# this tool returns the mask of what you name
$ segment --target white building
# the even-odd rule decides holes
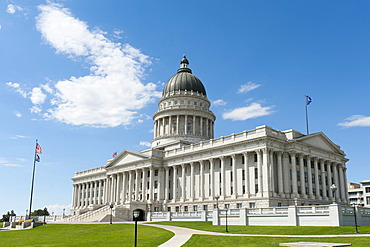
[[[188,67],[189,62],[184,55],[177,73],[168,81],[158,104],[159,108],[154,115],[154,137],[151,148],[139,152],[125,150],[104,166],[76,173],[73,178],[73,197],[71,213],[78,215],[85,213],[92,215],[96,212],[110,211],[108,205],[112,204],[116,212],[116,217],[130,220],[132,209],[141,209],[144,217],[147,211],[204,211],[211,210],[219,204],[221,208],[228,206],[232,208],[275,207],[293,205],[308,205],[329,204],[334,201],[340,204],[347,204],[348,200],[346,173],[346,162],[345,153],[322,132],[306,135],[294,130],[279,131],[267,126],[260,126],[252,130],[214,139],[214,124],[216,117],[209,109],[211,105],[202,82],[196,77]],[[333,183],[338,188],[334,193],[329,189]]]
[[[366,180],[361,182],[360,181],[361,185],[357,183],[348,183],[347,185],[348,189],[349,201],[351,204],[355,204],[359,206],[365,207],[369,207],[370,209],[370,180]]]

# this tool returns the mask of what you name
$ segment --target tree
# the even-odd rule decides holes
[[[3,218],[1,220],[0,218],[0,222],[8,222],[10,218],[10,216],[16,216],[16,213],[15,215],[14,210],[11,210],[9,213],[9,211],[1,217]]]
[[[50,214],[47,209],[46,207],[43,209],[38,209],[33,211],[30,216],[49,216]]]

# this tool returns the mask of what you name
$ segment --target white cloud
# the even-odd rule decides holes
[[[21,88],[19,83],[8,82],[5,84],[12,88],[24,98],[27,98],[27,92],[22,89]]]
[[[245,84],[239,87],[241,88],[238,89],[238,93],[246,93],[255,89],[261,86],[261,84],[258,84],[251,81],[250,81]]]
[[[264,107],[260,105],[262,104],[256,103],[255,102],[246,107],[237,108],[225,113],[222,115],[223,119],[230,119],[234,121],[239,120],[243,121],[249,119],[269,115],[274,112],[272,110],[273,106],[268,106]]]
[[[15,140],[18,139],[24,139],[29,138],[29,136],[17,135],[14,136],[10,138]]]
[[[36,114],[41,112],[42,110],[43,109],[39,106],[34,106],[30,108],[30,112],[32,113],[36,113]]]
[[[151,147],[151,143],[146,141],[140,141],[139,145],[149,147]]]
[[[22,165],[18,164],[4,163],[0,163],[0,166],[15,167],[24,167]]]
[[[45,102],[46,96],[42,91],[40,87],[36,87],[34,88],[33,88],[30,94],[30,99],[32,103],[36,105],[43,104]]]
[[[361,115],[352,115],[352,116],[345,119],[345,122],[337,124],[340,126],[345,127],[370,127],[370,117],[368,117]]]
[[[12,4],[8,4],[6,11],[7,13],[12,14],[16,13],[18,11],[22,11],[23,9],[22,7]]]
[[[22,116],[23,115],[19,112],[15,111],[14,114],[16,117],[21,118]]]
[[[215,106],[222,106],[227,104],[224,100],[220,99],[214,101],[211,103]]]
[[[57,53],[64,54],[72,58],[79,57],[91,65],[89,75],[78,77],[74,77],[56,82],[55,89],[42,86],[44,90],[52,95],[51,103],[52,107],[47,109],[43,116],[48,119],[54,119],[68,124],[98,127],[112,127],[131,124],[137,117],[138,111],[154,101],[160,96],[160,92],[156,91],[156,85],[152,83],[145,84],[141,82],[146,67],[151,63],[150,58],[128,44],[115,43],[108,39],[102,31],[98,30],[91,31],[86,23],[74,17],[70,11],[59,4],[51,3],[39,6],[40,13],[36,19],[36,25],[45,41],[55,49]],[[35,102],[42,102],[42,95],[38,94],[39,98],[35,96]],[[35,113],[40,113],[41,108],[30,108]]]

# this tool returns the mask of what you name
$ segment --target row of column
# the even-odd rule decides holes
[[[205,117],[192,115],[176,115],[174,116],[168,116],[157,119],[154,122],[155,138],[163,136],[174,135],[185,135],[190,134],[195,135],[197,129],[200,131],[199,134],[201,136],[205,136],[210,138],[214,137],[213,128],[214,130],[213,121]],[[196,126],[197,118],[199,121],[199,127],[197,128]],[[188,128],[188,123],[191,123],[191,129]],[[184,119],[183,121],[180,121],[180,117]]]
[[[76,184],[73,185],[73,189],[72,208],[78,208],[85,207],[91,204],[101,204],[105,203],[104,197],[105,197],[105,184],[106,179],[104,180],[100,180],[82,183]]]

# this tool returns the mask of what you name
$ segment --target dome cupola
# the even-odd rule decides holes
[[[185,54],[180,63],[180,67],[175,75],[169,79],[164,88],[162,96],[158,103],[159,108],[153,117],[154,123],[154,138],[152,141],[152,147],[161,146],[178,141],[182,141],[188,143],[195,143],[213,138],[214,134],[214,122],[216,118],[214,114],[209,110],[210,102],[207,98],[205,88],[199,78],[192,74],[192,70],[188,67],[189,62]]]

